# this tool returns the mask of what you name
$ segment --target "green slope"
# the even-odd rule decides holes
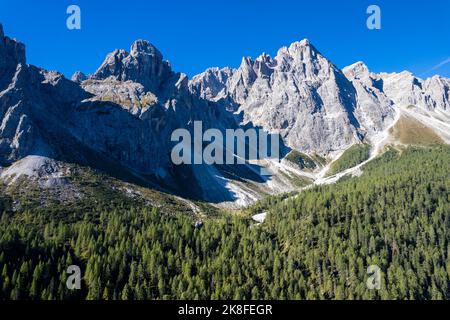
[[[163,214],[151,206],[105,209],[101,206],[87,210],[84,216],[65,219],[46,214],[45,209],[3,214],[0,220],[0,299],[225,299],[450,299],[450,208],[449,199],[450,147],[442,146],[435,148],[408,149],[401,152],[390,150],[382,157],[366,165],[363,176],[344,180],[335,185],[317,187],[301,193],[295,199],[285,200],[273,198],[264,206],[269,212],[266,222],[257,227],[245,216],[229,215],[205,221],[202,227],[195,227],[193,219],[183,214]],[[69,264],[79,264],[84,275],[82,291],[70,291],[65,288],[66,269]],[[367,290],[368,265],[378,265],[382,271],[381,290]]]
[[[356,166],[361,163],[368,159],[370,155],[370,145],[366,144],[356,144],[351,147],[344,152],[342,156],[333,163],[332,164],[330,169],[327,175],[331,176],[338,173]]]

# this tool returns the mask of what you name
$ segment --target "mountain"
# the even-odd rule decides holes
[[[61,166],[52,166],[52,172],[39,169],[36,165],[48,163],[48,158],[63,163],[73,163],[95,168],[122,179],[196,200],[200,199],[215,203],[238,203],[243,205],[256,200],[264,193],[292,190],[293,184],[285,177],[271,179],[271,184],[265,192],[263,186],[267,179],[260,176],[258,168],[252,165],[221,167],[203,165],[193,166],[175,166],[169,157],[174,143],[170,140],[173,130],[184,128],[192,132],[194,121],[202,121],[203,129],[214,128],[222,130],[239,127],[233,115],[218,105],[193,95],[189,90],[187,77],[183,74],[172,71],[168,62],[163,60],[162,55],[148,41],[138,40],[133,44],[129,53],[123,50],[117,50],[108,55],[96,73],[85,80],[80,72],[72,82],[57,72],[51,72],[26,64],[24,46],[17,41],[2,36],[0,82],[2,86],[0,97],[2,124],[0,128],[0,163],[4,167],[2,175],[3,181],[12,175],[7,168],[21,160],[20,168],[35,168],[39,172],[48,172],[47,176],[38,175],[41,180],[58,174],[57,170],[62,170]],[[13,174],[20,175],[22,171],[12,170]]]
[[[334,161],[338,161],[354,145],[370,145],[370,160],[380,153],[385,145],[394,143],[409,144],[418,133],[433,142],[450,142],[449,80],[438,76],[423,81],[409,73],[391,74],[374,74],[361,62],[340,70],[306,39],[280,49],[274,58],[264,54],[255,59],[244,58],[239,68],[209,69],[190,80],[185,74],[174,71],[158,49],[146,40],[137,40],[129,50],[116,50],[106,56],[105,60],[95,73],[89,76],[77,71],[70,81],[57,72],[50,72],[26,63],[25,45],[6,36],[0,26],[0,152],[1,178],[7,186],[17,181],[18,176],[31,178],[43,190],[50,185],[55,188],[64,185],[64,194],[73,194],[67,178],[75,167],[93,168],[132,186],[156,189],[163,193],[235,208],[247,205],[267,195],[292,191],[309,184],[330,181],[326,176]],[[175,142],[171,141],[172,131],[182,128],[194,133],[195,121],[202,121],[203,130],[214,128],[224,133],[226,129],[260,129],[269,134],[281,134],[283,160],[248,161],[239,165],[174,165],[170,157]],[[261,168],[269,172],[268,176],[261,174]]]
[[[233,111],[241,115],[243,124],[250,122],[261,126],[272,132],[280,133],[289,147],[310,154],[316,153],[325,157],[336,158],[352,144],[364,142],[377,143],[382,133],[398,120],[398,114],[406,107],[415,108],[414,117],[420,118],[423,114],[434,122],[438,121],[436,130],[448,140],[449,109],[448,79],[437,76],[423,81],[407,72],[396,74],[372,74],[364,63],[359,62],[340,70],[326,58],[306,39],[280,49],[273,59],[265,53],[255,59],[244,58],[238,69],[224,68],[225,69],[212,68],[194,77],[190,83],[191,91],[208,100],[231,106]],[[428,118],[421,121],[429,122]]]
[[[344,68],[344,72],[358,90],[359,101],[368,104],[374,102],[372,109],[386,109],[388,104],[392,105],[397,113],[401,113],[406,114],[433,128],[444,140],[449,141],[450,135],[450,118],[449,79],[437,76],[424,80],[416,77],[410,72],[393,73],[389,74],[385,73],[378,74],[370,73],[367,67],[361,61],[351,66]]]
[[[355,117],[356,99],[356,93],[353,87],[343,73],[317,51],[306,39],[292,44],[289,48],[281,48],[274,59],[264,54],[254,60],[250,58],[244,58],[238,70],[209,70],[193,79],[191,83],[192,92],[198,92],[203,97],[213,100],[231,100],[238,106],[237,111],[243,114],[243,122],[250,122],[263,127],[271,132],[276,131],[280,133],[289,147],[308,153],[317,153],[325,157],[335,151],[342,150],[362,140],[358,130],[360,124]],[[216,83],[222,81],[223,89],[210,91],[203,89],[209,87],[209,83]],[[217,95],[213,94],[218,91]]]
[[[81,83],[83,81],[87,80],[88,78],[85,74],[80,71],[77,71],[72,75],[71,80],[74,82]]]

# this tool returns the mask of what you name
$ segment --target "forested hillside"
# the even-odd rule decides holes
[[[335,185],[316,187],[288,200],[271,198],[268,217],[262,225],[256,226],[246,214],[225,214],[221,217],[208,219],[199,227],[191,217],[181,214],[162,214],[155,208],[125,205],[110,209],[99,204],[81,215],[67,213],[66,219],[45,208],[15,212],[5,211],[0,220],[0,299],[298,299],[450,299],[450,209],[449,198],[450,149],[447,145],[434,148],[407,149],[400,152],[393,149],[380,158],[366,165],[362,176],[341,181]],[[69,291],[66,287],[66,268],[74,264],[80,266],[83,273],[82,290]],[[368,265],[377,265],[383,270],[381,290],[367,290]]]

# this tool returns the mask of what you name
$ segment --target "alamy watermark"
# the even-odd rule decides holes
[[[80,290],[81,288],[81,270],[79,266],[75,265],[72,265],[67,268],[67,274],[69,274],[69,276],[67,279],[66,283],[66,287],[70,290]]]
[[[372,265],[367,268],[367,273],[369,276],[367,280],[366,285],[369,290],[380,290],[381,288],[381,269],[376,265]]]
[[[69,30],[80,30],[81,28],[81,10],[79,6],[75,5],[71,5],[67,7],[66,13],[69,15],[66,21],[66,25]]]
[[[81,8],[77,5],[71,5],[67,7],[66,13],[70,16],[66,19],[66,25],[69,30],[81,30]],[[369,16],[366,21],[366,25],[369,30],[381,30],[381,8],[377,5],[371,5],[367,8],[366,12]]]
[[[244,129],[226,129],[224,134],[220,129],[208,129],[203,132],[203,126],[201,121],[195,121],[193,129],[193,138],[190,130],[184,129],[178,129],[174,131],[171,136],[171,141],[178,143],[172,148],[171,159],[175,165],[187,164],[202,165],[200,164],[215,165],[224,165],[245,164],[253,160],[271,160],[280,161],[280,141],[281,139],[279,134],[269,134],[262,129],[250,128],[244,131]],[[261,175],[270,175],[271,173],[264,168],[261,168]]]
[[[379,6],[377,5],[370,5],[367,9],[366,13],[370,15],[367,20],[366,24],[368,29],[371,30],[380,30],[381,28],[381,10]]]

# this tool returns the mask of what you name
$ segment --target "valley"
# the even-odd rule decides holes
[[[103,62],[92,75],[76,72],[72,78],[27,63],[25,45],[5,35],[0,23],[0,300],[124,300],[289,299],[294,300],[339,299],[450,299],[450,197],[450,79],[438,75],[424,80],[407,71],[396,73],[374,73],[361,61],[340,70],[306,38],[279,49],[274,56],[243,57],[238,68],[210,68],[190,79],[184,73],[175,71],[159,50],[147,40],[136,40],[129,50],[117,49],[107,54]],[[65,287],[69,265],[79,266],[83,273],[81,289],[74,291]],[[378,265],[383,274],[380,291],[367,288],[367,266]],[[261,146],[261,142],[243,134],[259,131],[265,137],[278,137]],[[229,140],[241,142],[241,149],[223,144],[228,132],[237,133]],[[233,163],[223,162],[225,150]]]

